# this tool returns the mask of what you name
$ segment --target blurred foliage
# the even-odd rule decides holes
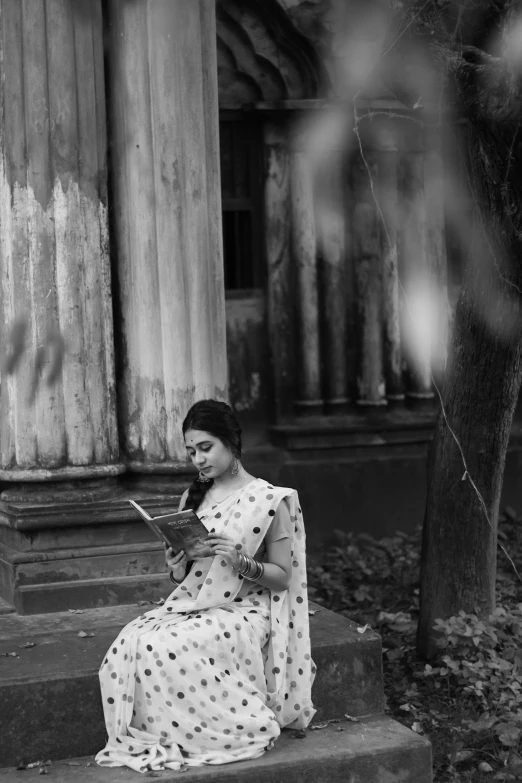
[[[310,598],[362,624],[369,622],[382,636],[385,689],[388,710],[393,717],[432,741],[434,757],[434,783],[483,783],[487,781],[521,781],[522,774],[522,584],[505,557],[499,552],[497,580],[497,609],[488,619],[462,612],[436,624],[439,654],[429,665],[416,657],[415,642],[419,603],[420,528],[410,534],[400,533],[378,540],[366,534],[336,532],[337,542],[310,562],[308,572]],[[500,518],[499,538],[518,568],[522,570],[522,518],[508,509]]]

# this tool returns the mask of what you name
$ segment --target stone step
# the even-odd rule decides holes
[[[7,614],[10,614],[15,612],[15,607],[10,604],[2,599],[0,597],[0,616]]]
[[[93,754],[105,744],[105,733],[97,673],[104,655],[123,625],[151,607],[134,605],[88,610],[75,614],[70,612],[27,616],[7,615],[0,619],[0,724],[0,766],[15,765],[29,753],[32,759],[46,758],[62,759]],[[346,713],[357,717],[378,714],[384,710],[381,641],[379,635],[369,630],[362,634],[357,631],[357,624],[312,603],[311,610],[317,612],[310,617],[312,654],[318,670],[313,689],[314,703],[318,711],[315,721],[341,717]],[[80,631],[95,634],[87,637],[77,636]],[[8,652],[16,652],[18,657],[4,656]],[[23,647],[29,643],[35,647]]]
[[[183,783],[300,783],[432,783],[431,745],[427,740],[387,717],[382,715],[363,719],[357,723],[334,724],[320,731],[308,731],[305,739],[294,739],[292,731],[284,731],[274,748],[257,760],[212,767],[202,767],[189,770],[182,775]],[[92,757],[76,759],[74,766],[62,761],[48,767],[53,783],[129,783],[138,779],[140,775],[126,768],[99,768]],[[0,770],[0,783],[19,783],[23,776],[23,781],[35,781],[39,776],[38,769],[27,770],[21,773],[13,769]],[[165,771],[153,775],[161,783],[176,783],[180,778],[179,772]]]
[[[36,615],[42,613],[64,612],[73,607],[91,608],[101,606],[130,605],[142,600],[149,601],[158,600],[170,592],[171,583],[163,568],[160,573],[75,580],[44,584],[24,585],[18,588],[14,597],[17,612],[23,615]]]
[[[19,614],[37,614],[48,612],[65,611],[70,608],[86,608],[136,603],[141,600],[157,600],[164,592],[166,573],[162,543],[155,539],[145,522],[128,503],[129,498],[137,500],[155,516],[177,509],[180,495],[186,482],[170,477],[171,485],[150,480],[156,486],[144,492],[135,478],[120,486],[108,485],[103,489],[60,489],[57,495],[37,487],[21,492],[16,488],[2,493],[0,504],[2,519],[0,526],[0,597],[13,605]]]
[[[136,603],[142,600],[157,600],[168,592],[170,584],[165,568],[163,544],[156,541],[61,550],[56,552],[17,552],[0,541],[0,595],[8,602],[14,605],[18,613],[26,615],[66,611],[72,607],[87,608]]]

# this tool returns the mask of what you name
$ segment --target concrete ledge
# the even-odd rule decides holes
[[[206,767],[189,770],[183,776],[184,783],[277,783],[289,783],[432,783],[431,747],[428,741],[385,716],[363,719],[360,723],[342,724],[344,730],[339,733],[337,724],[316,732],[309,731],[305,739],[294,739],[291,732],[285,731],[274,748],[259,759],[215,767]],[[106,769],[96,766],[92,757],[78,760],[79,766],[68,766],[65,762],[54,764],[49,770],[55,783],[114,783],[140,779],[140,774],[127,769]],[[19,783],[22,775],[25,782],[36,780],[39,771],[34,769],[22,773],[11,770],[0,771],[0,783]],[[155,779],[164,783],[173,783],[179,779],[179,772],[155,773]]]
[[[16,765],[21,759],[68,758],[95,753],[105,743],[105,732],[97,674],[102,658],[122,626],[152,606],[135,605],[84,611],[80,614],[65,613],[25,616],[5,615],[0,622],[0,655],[15,651],[19,657],[0,657],[0,738],[0,766]],[[327,610],[314,606],[318,613],[310,617],[312,652],[318,671],[313,690],[314,703],[318,711],[315,721],[342,716],[346,713],[357,716],[379,714],[383,709],[382,657],[380,637],[371,630],[359,635],[356,624]],[[95,634],[91,637],[78,637],[79,630]],[[22,647],[28,642],[37,645],[31,648]]]

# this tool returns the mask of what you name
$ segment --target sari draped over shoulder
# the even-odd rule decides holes
[[[245,580],[219,556],[196,561],[183,582],[170,595],[162,606],[142,615],[122,629],[99,670],[108,739],[107,747],[95,758],[103,766],[128,766],[140,772],[162,769],[225,763],[259,756],[274,743],[282,727],[305,728],[315,713],[310,697],[315,672],[310,649],[306,571],[305,532],[297,492],[288,488],[276,487],[258,478],[223,502],[198,512],[208,531],[230,535],[243,553],[255,556],[281,501],[287,504],[293,526],[291,542],[292,572],[289,590],[278,592],[247,581],[248,591],[240,590]]]

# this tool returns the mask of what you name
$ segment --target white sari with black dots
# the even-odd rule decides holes
[[[310,650],[305,554],[305,531],[296,491],[271,485],[261,479],[254,479],[244,488],[200,516],[209,530],[230,535],[245,554],[255,555],[282,500],[286,500],[293,524],[291,584],[289,590],[276,593],[253,582],[247,593],[240,591],[244,580],[218,556],[197,561],[181,585],[176,588],[162,607],[149,611],[126,626],[110,648],[99,672],[108,739],[106,747],[95,758],[100,766],[126,766],[141,772],[224,763],[259,757],[278,737],[282,727],[306,728],[315,713],[310,696],[315,672]]]

